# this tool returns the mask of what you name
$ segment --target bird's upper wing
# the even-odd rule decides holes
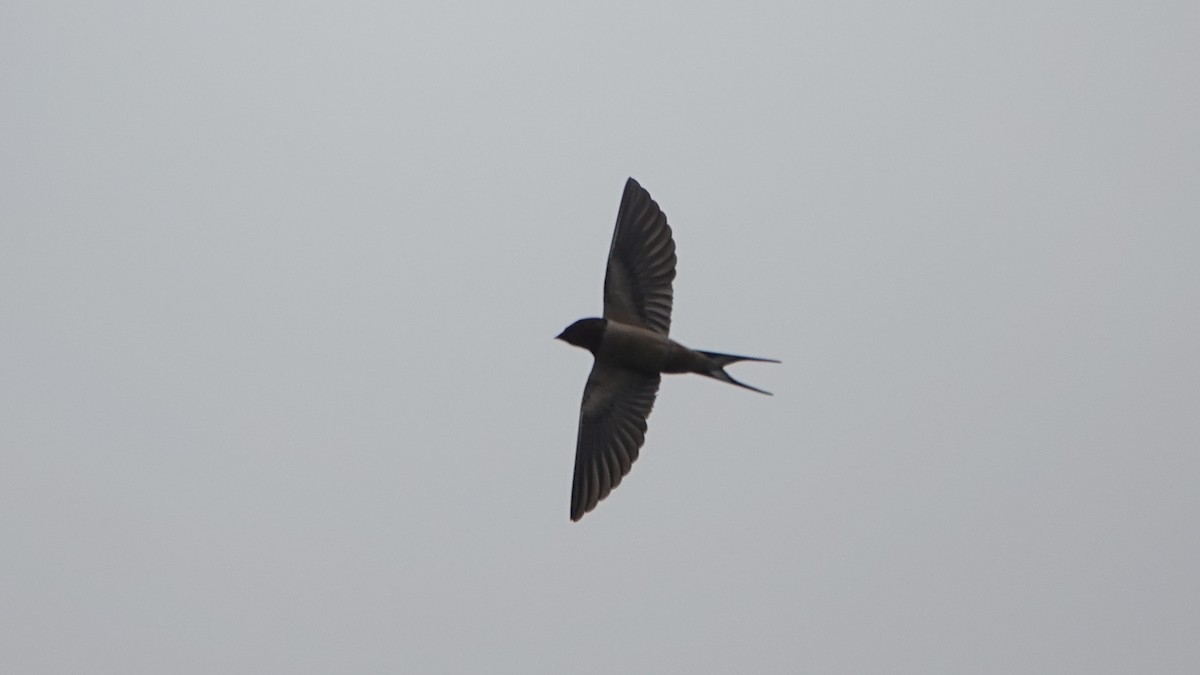
[[[675,276],[676,258],[672,233],[665,216],[647,192],[632,177],[626,183],[617,219],[609,255],[604,290],[604,318],[642,327],[667,335],[669,329],[673,298],[672,282]]]
[[[660,383],[660,375],[642,373],[616,367],[596,361],[585,387],[580,418],[571,501],[571,520],[577,521],[590,511],[613,490],[630,470],[644,441],[647,418],[653,406]]]

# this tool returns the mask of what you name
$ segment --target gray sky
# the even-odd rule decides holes
[[[489,3],[145,3],[9,1],[0,11],[0,618],[2,673],[730,673],[1194,673],[1200,671],[1200,123],[1200,5],[1191,2],[821,3],[768,5]],[[634,175],[669,214],[680,255],[673,336],[692,347],[780,358],[784,365],[735,365],[733,376],[777,393],[772,399],[694,376],[665,381],[640,461],[618,490],[577,525],[567,520],[577,414],[590,356],[550,339],[574,319],[599,313],[605,256],[624,179]]]

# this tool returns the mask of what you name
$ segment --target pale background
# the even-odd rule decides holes
[[[29,2],[6,1],[0,17],[0,673],[1198,673],[1200,665],[1200,8],[1196,2],[778,3]],[[773,399],[697,377],[667,379],[640,460],[620,489],[577,525],[567,520],[575,429],[589,355],[550,339],[573,319],[599,313],[604,261],[623,182],[638,177],[670,216],[680,254],[673,336],[697,348],[781,358],[783,365],[735,365],[733,375],[777,393]]]

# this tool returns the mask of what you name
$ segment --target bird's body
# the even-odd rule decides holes
[[[663,334],[613,320],[605,320],[600,350],[595,356],[600,359],[619,366],[650,373],[680,372],[681,362],[686,358],[687,350]]]
[[[604,318],[582,318],[566,328],[557,338],[592,352],[595,361],[583,395],[571,504],[571,518],[576,521],[598,504],[627,475],[644,441],[647,418],[653,406],[662,373],[696,373],[765,394],[769,393],[737,381],[726,373],[723,366],[739,361],[778,361],[689,349],[668,337],[676,261],[674,240],[664,214],[641,186],[631,177],[626,184],[611,245],[604,291]]]
[[[690,349],[663,334],[613,320],[592,318],[578,320],[559,337],[563,340],[591,351],[598,362],[646,374],[671,374],[694,373],[729,381],[722,377],[724,365],[738,361],[778,362],[773,360],[713,353]],[[736,381],[730,383],[762,393],[768,393]],[[582,327],[573,331],[576,326]]]
[[[564,340],[590,350],[597,360],[602,360],[613,365],[645,373],[686,372],[684,365],[689,359],[690,351],[664,335],[641,327],[606,319],[584,319],[574,325],[584,324],[585,328],[579,339],[584,341],[579,343],[573,342],[568,330],[564,332]]]

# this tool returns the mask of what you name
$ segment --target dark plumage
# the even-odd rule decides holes
[[[739,382],[726,373],[723,366],[739,361],[779,361],[688,349],[668,337],[676,262],[675,247],[665,214],[632,177],[626,183],[610,249],[605,280],[603,318],[583,318],[570,325],[556,338],[592,352],[595,361],[583,393],[571,502],[571,520],[578,520],[611,492],[631,468],[644,441],[647,418],[653,406],[662,373],[696,373],[765,394],[770,393]]]

